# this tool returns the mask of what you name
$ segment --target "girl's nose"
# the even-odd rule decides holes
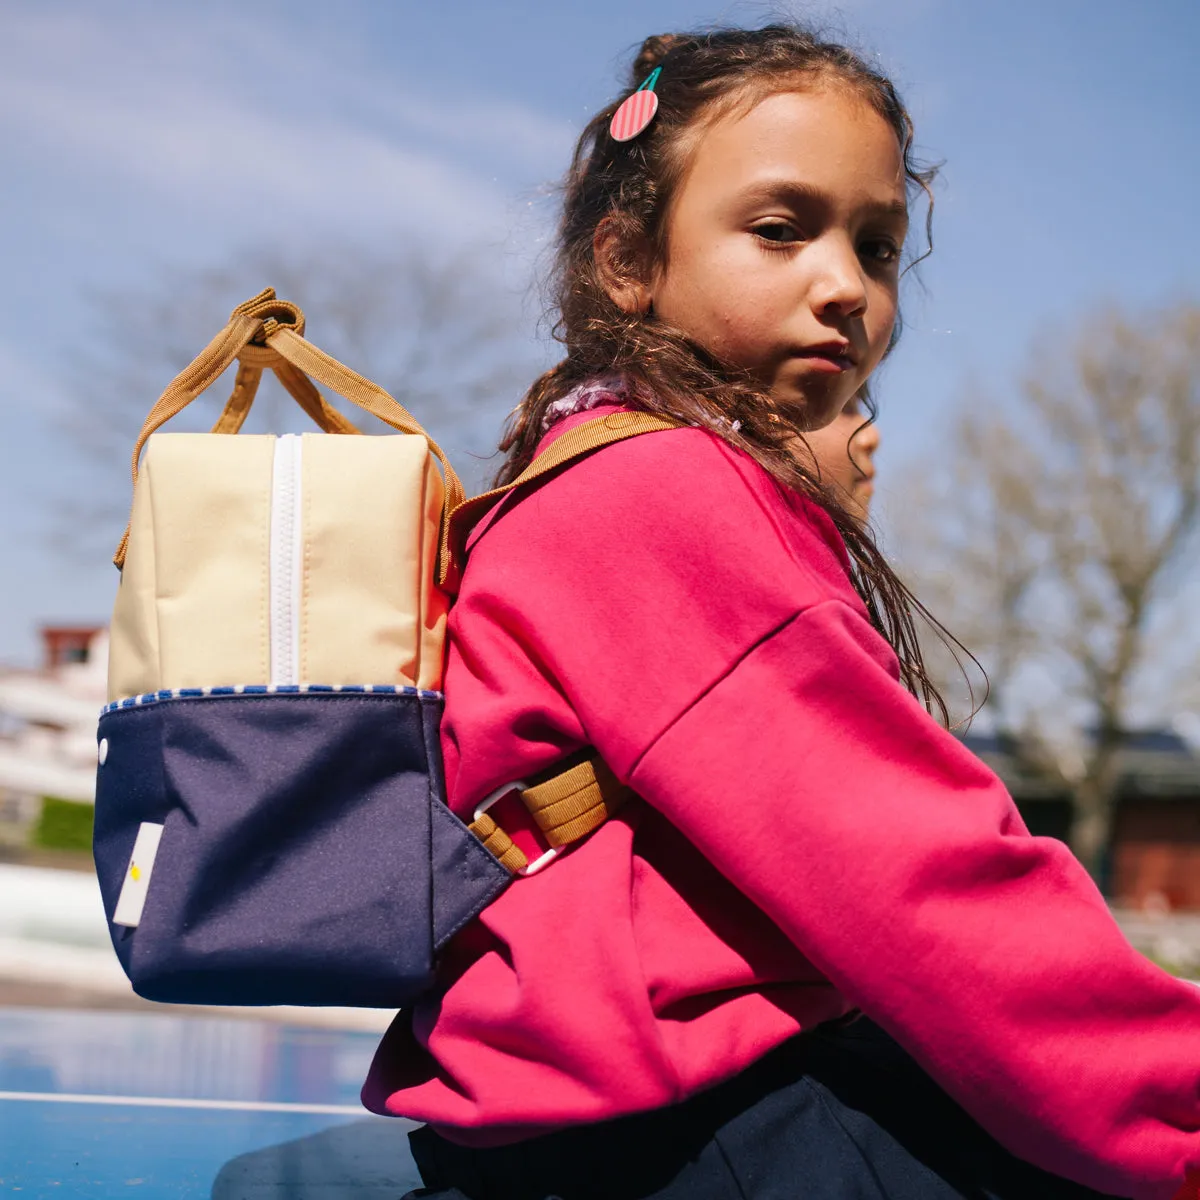
[[[866,309],[867,295],[862,267],[854,248],[846,238],[834,236],[827,239],[819,254],[810,254],[810,263],[815,269],[810,288],[810,301],[815,312],[833,312],[842,317],[857,315]],[[815,245],[809,249],[817,250]]]
[[[872,457],[879,448],[880,440],[879,428],[877,423],[873,422],[867,425],[854,435],[853,442],[855,450],[868,460]]]

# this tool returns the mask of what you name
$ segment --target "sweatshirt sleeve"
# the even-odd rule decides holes
[[[778,924],[843,993],[893,1034],[980,1123],[1021,1158],[1109,1194],[1168,1200],[1200,1157],[1200,990],[1164,974],[1130,947],[1086,873],[1061,842],[1028,836],[1002,784],[895,682],[875,633],[861,615],[836,599],[805,610],[748,653],[653,742],[632,771],[631,783]]]

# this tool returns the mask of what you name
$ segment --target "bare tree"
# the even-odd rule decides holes
[[[1200,306],[1181,305],[1135,318],[1108,312],[1086,319],[1074,338],[1036,352],[1019,396],[1003,403],[970,397],[948,441],[940,487],[905,505],[908,526],[899,530],[909,572],[932,607],[981,659],[992,685],[987,710],[997,731],[1007,735],[1024,768],[1051,780],[1073,799],[1071,846],[1095,875],[1109,840],[1118,785],[1118,753],[1131,728],[1168,717],[1194,693],[1200,655],[1189,587],[1200,580],[1196,551],[1200,526]]]
[[[534,321],[524,319],[522,292],[479,264],[490,256],[476,249],[448,257],[421,246],[380,250],[344,245],[315,254],[282,249],[245,256],[227,266],[196,272],[160,272],[150,287],[94,296],[95,321],[70,369],[69,406],[59,415],[81,454],[80,464],[96,478],[85,504],[69,497],[63,503],[75,541],[109,537],[124,523],[128,502],[126,463],[141,423],[159,393],[219,329],[234,306],[267,285],[305,309],[308,335],[319,346],[387,389],[418,418],[451,455],[469,488],[484,482],[504,419],[537,371],[542,355],[530,334]],[[278,431],[304,428],[306,418],[268,372],[246,429]],[[232,386],[232,373],[171,424],[175,430],[209,428]],[[366,432],[383,431],[375,419],[344,403],[339,407]]]

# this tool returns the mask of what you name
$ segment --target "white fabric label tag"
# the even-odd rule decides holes
[[[137,927],[141,919],[151,875],[164,826],[152,823],[140,823],[129,865],[112,919],[114,924],[130,927]]]

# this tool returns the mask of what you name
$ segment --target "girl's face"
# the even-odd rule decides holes
[[[652,273],[647,296],[656,315],[720,357],[750,371],[756,382],[805,429],[828,425],[855,395],[885,353],[896,317],[900,254],[907,229],[905,178],[900,147],[892,128],[862,99],[838,86],[819,86],[814,90],[779,93],[715,121],[699,138],[668,215],[665,261]]]
[[[873,423],[867,424],[863,409],[857,398],[852,398],[839,415],[823,428],[805,433],[803,440],[796,438],[796,455],[805,467],[816,470],[822,480],[835,488],[850,511],[864,520],[868,518],[875,474],[874,457],[880,442],[878,426]]]

